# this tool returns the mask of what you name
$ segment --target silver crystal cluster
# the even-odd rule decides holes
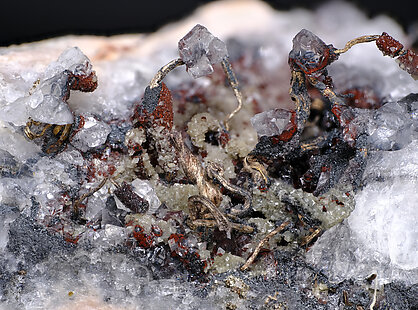
[[[228,56],[227,48],[224,42],[210,33],[207,28],[199,24],[198,24],[178,42],[178,46],[180,57],[186,65],[188,73],[194,78],[205,76],[213,72],[213,68],[212,65],[222,62],[223,59]]]

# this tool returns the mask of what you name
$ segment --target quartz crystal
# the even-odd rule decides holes
[[[304,72],[308,72],[315,71],[323,65],[326,64],[328,53],[329,47],[317,36],[311,32],[303,28],[293,39],[293,48],[289,54],[289,58],[296,62],[297,66],[298,64]]]
[[[185,36],[179,41],[178,45],[180,57],[184,62],[186,64],[187,70],[193,78],[198,78],[209,74],[213,72],[213,68],[212,65],[222,62],[223,59],[228,56],[227,49],[225,43],[213,35],[202,25],[198,24]]]
[[[398,150],[409,144],[417,135],[418,124],[416,115],[418,108],[418,95],[410,95],[396,102],[392,101],[385,104],[377,110],[357,110],[357,116],[349,126],[363,128],[359,131],[364,130],[368,135],[368,141],[372,149],[387,150]]]
[[[72,140],[72,145],[84,153],[87,149],[96,147],[105,143],[108,136],[111,131],[111,129],[109,125],[103,122],[92,116],[87,116],[87,114],[84,118],[84,125],[74,136]]]
[[[69,77],[69,73],[76,75],[89,76],[92,72],[91,65],[89,59],[81,52],[79,48],[75,47],[66,50],[58,57],[57,61],[50,64],[40,76],[31,89],[27,89],[27,95],[19,98],[12,102],[0,102],[0,120],[11,122],[15,125],[24,125],[29,118],[43,123],[62,124],[71,124],[73,121],[73,116],[66,101],[69,95],[68,81]]]
[[[258,136],[271,136],[280,135],[283,131],[288,126],[291,116],[291,112],[287,110],[281,109],[275,109],[267,111],[254,115],[251,119],[251,123],[254,128],[257,132]]]
[[[67,70],[75,75],[88,76],[93,72],[91,63],[87,56],[77,47],[67,48],[58,58],[57,61],[50,64],[46,69],[44,73],[44,78],[50,78]]]
[[[369,139],[372,145],[376,148],[384,150],[397,150],[402,148],[410,143],[412,139],[412,119],[410,114],[408,113],[406,105],[398,102],[390,102],[381,107],[374,115],[372,124],[369,124],[368,130],[370,135]]]
[[[17,208],[8,206],[6,205],[0,204],[0,220],[2,224],[0,227],[0,251],[1,251],[6,247],[8,240],[8,234],[9,224],[13,222],[18,216],[19,211]]]

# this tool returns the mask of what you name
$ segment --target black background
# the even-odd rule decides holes
[[[168,22],[177,20],[192,13],[198,6],[211,1],[198,0],[200,1],[182,0],[163,1],[153,0],[120,0],[108,1],[100,0],[77,0],[61,1],[57,0],[7,1],[3,0],[0,9],[0,46],[4,46],[43,39],[45,38],[67,34],[86,34],[109,35],[123,33],[152,32]],[[417,11],[414,4],[415,0],[395,1],[371,0],[357,1],[353,2],[371,17],[380,14],[387,14],[395,19],[407,30],[412,23],[417,21]],[[295,0],[265,1],[277,9],[287,9],[297,7],[314,8],[325,1],[317,0],[305,1]]]

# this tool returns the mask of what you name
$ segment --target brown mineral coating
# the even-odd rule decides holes
[[[123,184],[114,191],[114,193],[119,200],[128,208],[135,213],[144,213],[149,209],[149,205],[148,202],[143,199],[137,194],[134,192],[133,187],[125,182]]]
[[[156,108],[153,113],[154,120],[159,120],[159,125],[163,126],[170,130],[172,129],[173,123],[173,113],[172,96],[170,91],[167,86],[163,82],[162,84],[162,89],[160,93],[160,97]]]
[[[408,50],[407,51],[404,55],[399,56],[397,59],[399,62],[399,66],[404,70],[408,72],[414,79],[418,79],[418,55],[413,52],[414,51]]]
[[[144,94],[144,98],[142,103],[140,105],[135,111],[134,119],[138,122],[140,126],[148,127],[149,126],[162,126],[171,131],[173,124],[173,113],[172,96],[170,91],[165,84],[166,83],[161,82],[161,89],[158,95],[159,96],[155,96]],[[153,90],[147,87],[146,92],[152,92]]]
[[[84,92],[92,92],[97,88],[98,84],[97,77],[95,71],[92,71],[90,75],[86,76],[87,75],[76,75],[71,72],[67,70],[67,71],[64,72],[68,75],[67,86],[63,100],[66,101],[69,99],[70,95],[70,90],[78,90]]]
[[[399,62],[399,66],[404,70],[408,72],[414,79],[418,79],[418,55],[411,50],[407,50],[406,52],[403,50],[404,46],[399,42],[385,32],[383,32],[381,36],[376,40],[376,44],[380,51],[381,50],[384,55],[387,55],[393,58],[399,56],[397,59]]]
[[[376,44],[379,49],[385,56],[387,55],[391,57],[395,57],[399,55],[399,54],[403,49],[404,46],[399,42],[385,32],[383,32],[381,36],[376,40]]]
[[[350,95],[350,97],[347,97],[346,100],[347,105],[351,107],[365,109],[379,109],[382,105],[381,101],[377,93],[373,88],[369,87],[356,87],[358,88],[353,88],[345,90],[342,94],[345,95]]]
[[[72,90],[78,90],[84,92],[92,92],[96,89],[98,85],[97,78],[95,71],[92,71],[90,75],[86,76],[84,75],[80,75],[70,74],[69,79],[69,88]]]
[[[297,126],[296,119],[297,116],[295,111],[291,111],[291,117],[288,124],[280,135],[276,136],[275,135],[272,139],[273,143],[278,143],[278,141],[281,141],[286,142],[290,140],[293,137],[297,130]]]

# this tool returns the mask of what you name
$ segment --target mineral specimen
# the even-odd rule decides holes
[[[115,196],[129,209],[134,213],[145,213],[149,208],[149,203],[147,202],[134,192],[134,190],[132,186],[124,182],[122,185],[117,188],[114,192]]]
[[[389,151],[386,147],[381,150],[372,152],[366,168],[363,181],[366,186],[355,196],[356,204],[355,209],[349,218],[340,225],[335,226],[326,232],[312,248],[308,253],[308,259],[321,269],[335,281],[341,281],[346,278],[363,279],[372,273],[377,273],[379,283],[386,283],[399,280],[410,285],[418,282],[416,235],[415,223],[418,219],[416,209],[416,188],[418,180],[418,162],[413,150],[417,149],[416,134],[414,140],[398,151]],[[409,119],[408,113],[404,110],[403,117]],[[383,136],[383,142],[388,140]],[[400,117],[395,113],[394,118]]]
[[[0,49],[0,110],[0,148],[0,308],[11,309],[119,308],[176,309],[262,309],[266,308],[319,309],[416,308],[417,259],[416,246],[417,121],[417,85],[407,72],[414,73],[414,56],[387,34],[362,37],[356,43],[378,40],[378,48],[371,43],[353,48],[353,38],[362,33],[387,31],[401,42],[409,42],[397,24],[386,18],[369,19],[348,3],[332,2],[314,11],[277,12],[257,1],[213,2],[186,22],[164,28],[152,36],[128,35],[108,38],[92,37],[68,37]],[[230,57],[224,44],[199,25],[177,43],[198,19],[227,41]],[[185,62],[191,76],[204,78],[191,80],[183,70],[172,70]],[[398,59],[408,71],[401,71],[392,58],[382,56],[379,50]],[[48,107],[40,116],[30,104]],[[348,46],[338,50],[323,41],[342,47],[348,41]],[[99,88],[89,60],[97,72]],[[234,95],[227,86],[225,72]],[[290,73],[287,61],[290,49]],[[329,66],[339,55],[339,61]]]

